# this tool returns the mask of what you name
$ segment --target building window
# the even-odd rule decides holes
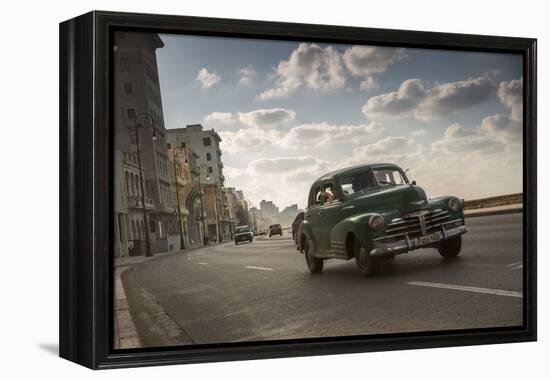
[[[136,112],[135,108],[128,108],[127,111],[127,116],[128,120],[135,120],[136,116]]]
[[[211,153],[206,153],[206,159],[207,161],[211,161]]]
[[[124,86],[124,93],[127,95],[129,95],[133,94],[133,87],[131,83],[125,83]]]
[[[207,137],[208,138],[203,138],[203,145],[206,146],[210,146],[211,144],[211,138]]]
[[[120,61],[121,71],[125,71],[129,70],[129,59],[127,58],[121,58]]]
[[[129,172],[127,171],[125,171],[125,180],[126,192],[129,196],[131,193],[130,193],[129,176]]]
[[[213,173],[213,169],[210,165],[208,168],[208,173]]]

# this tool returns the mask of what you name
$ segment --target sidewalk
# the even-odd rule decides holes
[[[176,250],[154,254],[152,257],[138,256],[133,256],[119,257],[115,258],[115,301],[115,317],[114,330],[115,336],[114,349],[123,349],[143,347],[143,343],[140,338],[136,328],[134,320],[130,312],[126,293],[122,279],[122,273],[130,269],[135,265],[139,264],[168,255],[184,252],[188,252],[203,247],[191,247],[184,250]],[[210,246],[227,243],[227,241],[219,243],[211,244]]]
[[[498,206],[494,207],[474,209],[468,209],[464,210],[465,217],[474,217],[494,215],[516,213],[523,212],[523,204],[512,204],[510,205]]]

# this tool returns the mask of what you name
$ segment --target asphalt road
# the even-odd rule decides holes
[[[362,278],[357,270],[354,261],[326,260],[324,273],[313,275],[308,272],[304,256],[295,249],[290,236],[257,239],[252,243],[231,243],[165,256],[137,266],[132,272],[135,280],[184,332],[189,339],[180,343],[212,343],[422,331],[512,326],[522,325],[522,214],[467,218],[468,233],[464,236],[461,255],[457,259],[443,260],[434,249],[417,250],[384,262],[381,274],[373,278]],[[154,319],[136,322],[139,334],[154,334]],[[131,310],[141,301],[134,296],[130,301]]]

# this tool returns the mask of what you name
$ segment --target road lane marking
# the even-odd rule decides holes
[[[271,271],[274,269],[270,268],[263,267],[251,266],[245,266],[245,268],[250,269],[254,269],[267,271]]]
[[[523,264],[517,264],[519,265],[512,266],[511,269],[512,270],[516,270],[523,269]]]
[[[521,298],[523,298],[523,294],[521,292],[509,291],[505,290],[484,288],[468,286],[453,285],[447,284],[428,282],[415,281],[411,281],[406,284],[420,286],[431,287],[454,290],[474,292],[488,294]]]
[[[508,264],[506,265],[509,267],[514,267],[518,265],[522,265],[524,263],[520,261],[521,262],[516,262]]]
[[[197,264],[204,265],[208,265],[208,263],[204,262],[200,262]]]

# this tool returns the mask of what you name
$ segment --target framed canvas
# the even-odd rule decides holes
[[[536,39],[518,38],[95,11],[60,23],[60,356],[92,369],[518,342],[536,341]]]

